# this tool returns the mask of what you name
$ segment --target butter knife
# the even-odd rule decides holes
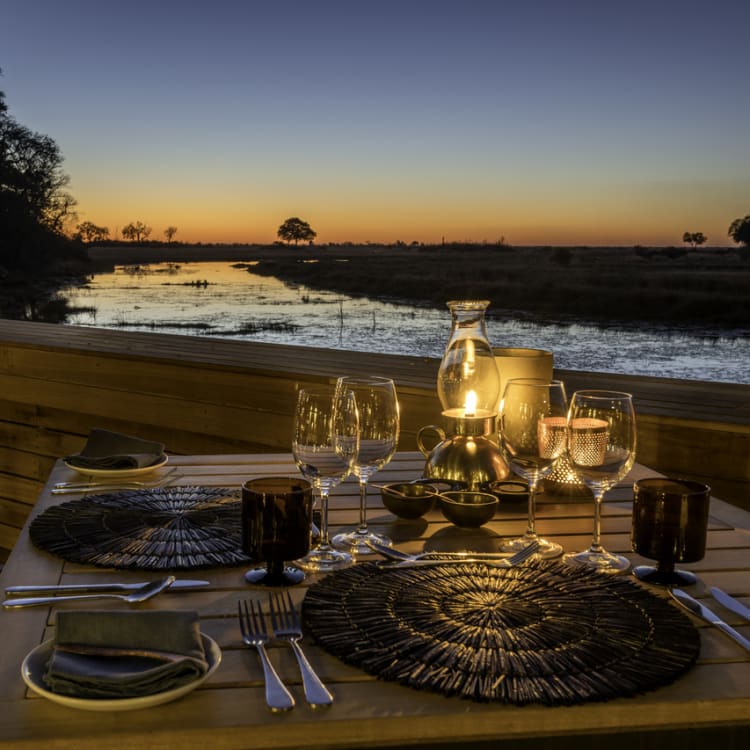
[[[749,621],[750,621],[750,609],[733,598],[717,587],[712,587],[710,590],[711,595],[721,604],[725,607]]]
[[[726,623],[707,607],[694,599],[688,594],[680,589],[672,589],[670,592],[671,596],[684,608],[694,615],[715,626],[721,630],[750,652],[750,641]]]
[[[7,587],[4,591],[6,595],[28,594],[49,595],[60,593],[75,593],[133,591],[143,587],[147,582],[143,581],[138,583],[106,583],[84,584],[36,585],[19,585]],[[170,592],[177,589],[196,589],[210,585],[209,581],[201,580],[179,579],[173,582],[169,588]]]

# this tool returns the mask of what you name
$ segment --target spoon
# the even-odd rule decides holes
[[[171,575],[166,578],[149,582],[132,593],[125,595],[104,593],[100,594],[82,594],[66,596],[47,597],[14,598],[3,601],[3,607],[9,609],[40,605],[48,605],[77,600],[104,599],[115,599],[124,601],[130,604],[140,603],[156,595],[169,586],[175,581],[175,577]]]

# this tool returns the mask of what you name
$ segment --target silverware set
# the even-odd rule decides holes
[[[202,580],[178,579],[170,578],[147,582],[125,583],[55,584],[49,585],[18,585],[6,587],[5,594],[11,597],[2,603],[3,608],[10,609],[41,605],[56,605],[70,601],[79,600],[83,594],[88,598],[110,598],[114,595],[124,595],[129,603],[138,603],[145,600],[167,588],[171,591],[200,589],[209,585],[209,581]]]
[[[54,495],[94,492],[103,492],[117,490],[140,489],[147,489],[167,486],[182,477],[176,467],[156,478],[149,480],[132,480],[125,478],[119,480],[113,479],[106,481],[67,481],[54,483],[50,493]]]
[[[333,702],[333,696],[314,671],[299,644],[303,636],[299,617],[289,593],[284,594],[269,594],[269,609],[273,638],[290,644],[295,654],[300,668],[306,700],[313,708],[329,705]],[[290,710],[295,706],[295,699],[284,684],[268,658],[266,646],[271,639],[260,603],[253,600],[238,601],[238,614],[243,643],[257,650],[264,673],[266,702],[271,711],[278,712]]]
[[[138,604],[151,598],[172,585],[175,581],[175,577],[171,575],[164,578],[146,583],[126,594],[116,593],[107,593],[100,591],[96,593],[76,593],[60,596],[38,596],[27,598],[20,597],[7,599],[2,605],[6,610],[31,606],[54,605],[64,602],[97,599],[114,599],[124,601],[130,604]],[[17,589],[10,592],[18,593]]]
[[[80,593],[62,596],[39,596],[28,598],[11,598],[5,601],[2,606],[7,609],[21,608],[21,607],[58,604],[62,602],[98,599],[114,599],[124,601],[130,604],[137,604],[151,598],[170,586],[175,581],[175,577],[171,575],[161,579],[149,582],[127,594],[109,593]]]
[[[672,588],[669,592],[673,600],[689,612],[721,630],[750,652],[750,641],[724,621],[708,607],[695,599],[684,591],[678,588]],[[750,622],[750,610],[746,607],[719,589],[714,587],[710,590],[713,597],[721,604]]]
[[[480,563],[493,567],[512,567],[520,564],[535,554],[540,546],[535,540],[522,549],[510,555],[499,553],[470,552],[466,553],[455,553],[434,551],[420,553],[412,555],[387,546],[369,542],[370,547],[388,559],[379,563],[379,567],[384,570],[424,567],[433,567],[441,565]]]

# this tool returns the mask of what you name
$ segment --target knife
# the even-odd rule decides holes
[[[462,552],[457,552],[434,550],[430,550],[412,554],[406,553],[396,548],[385,545],[366,538],[365,544],[385,557],[398,562],[412,562],[423,560],[464,561],[506,560],[511,554],[506,552],[486,552],[482,551]]]
[[[474,557],[467,556],[458,558],[426,558],[380,561],[375,562],[375,566],[382,570],[392,570],[425,567],[435,567],[449,565],[476,564],[484,564],[489,567],[500,568],[508,568],[513,567],[507,556],[500,558]]]
[[[721,604],[728,609],[750,621],[750,609],[733,598],[717,587],[712,587],[710,590],[712,596]]]
[[[669,592],[675,600],[688,611],[720,629],[748,651],[750,651],[750,641],[726,623],[707,607],[694,599],[689,595],[680,589],[673,589]]]
[[[6,595],[26,594],[30,593],[42,595],[53,595],[59,593],[115,592],[135,590],[145,586],[147,582],[137,583],[107,583],[85,584],[37,585],[20,585],[7,587],[5,591]],[[210,581],[200,580],[178,579],[169,586],[169,590],[201,588],[210,585]]]

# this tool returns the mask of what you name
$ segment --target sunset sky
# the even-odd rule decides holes
[[[312,224],[321,242],[495,241],[501,237],[513,244],[680,245],[684,231],[703,231],[710,245],[732,244],[726,232],[733,219],[750,214],[750,3],[745,0],[567,0],[377,0],[148,0],[0,0],[0,85],[13,118],[59,143],[80,219],[108,227],[112,234],[136,219],[153,227],[152,239],[163,239],[166,226],[178,227],[177,240],[211,242],[271,242],[284,218],[297,215]]]

